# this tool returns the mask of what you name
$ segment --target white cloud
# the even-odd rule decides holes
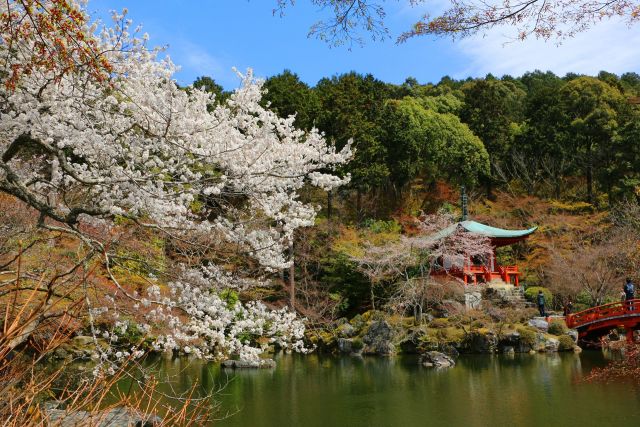
[[[640,71],[640,25],[629,27],[620,21],[610,20],[599,23],[589,30],[565,41],[559,46],[552,41],[547,42],[533,38],[522,41],[504,42],[509,40],[508,35],[495,30],[484,36],[479,36],[457,42],[453,45],[468,61],[465,68],[456,73],[454,77],[481,76],[491,73],[498,76],[505,74],[520,75],[527,71],[538,69],[545,71],[549,70],[561,75],[571,72],[590,74],[596,74],[602,70],[617,73],[632,71]]]
[[[175,75],[181,84],[191,84],[198,76],[208,76],[213,78],[217,83],[223,85],[226,89],[237,87],[239,82],[237,75],[232,69],[234,64],[230,63],[228,59],[222,59],[214,55],[202,46],[191,41],[181,36],[179,36],[169,44],[167,51],[174,63],[180,66],[180,71]]]
[[[217,59],[200,46],[189,41],[184,40],[180,40],[177,42],[171,44],[170,49],[173,56],[180,60],[180,65],[199,75],[212,75],[221,73],[224,69],[223,67]]]

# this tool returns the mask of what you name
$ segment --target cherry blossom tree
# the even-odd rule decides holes
[[[290,266],[285,253],[295,228],[313,225],[317,207],[301,202],[297,191],[308,185],[330,190],[349,181],[331,172],[350,158],[350,145],[337,152],[316,129],[306,133],[293,127],[294,117],[283,119],[260,105],[263,82],[254,78],[251,70],[238,74],[241,84],[223,105],[214,103],[214,96],[198,89],[182,90],[172,78],[177,67],[157,49],[147,48],[146,39],[122,14],[114,14],[114,25],[100,28],[88,21],[84,2],[50,0],[32,1],[8,1],[2,13],[3,40],[0,46],[0,160],[0,190],[24,202],[39,213],[39,225],[46,230],[65,233],[80,240],[87,254],[83,261],[101,256],[107,273],[119,292],[142,306],[155,306],[155,318],[170,325],[175,333],[157,345],[170,349],[191,342],[203,347],[196,353],[209,357],[217,346],[255,360],[257,351],[239,337],[241,331],[255,333],[267,331],[285,346],[287,339],[299,348],[302,324],[287,312],[270,313],[261,303],[228,306],[215,291],[246,286],[247,280],[227,272],[222,254],[233,249],[234,254],[253,259],[266,273]],[[217,263],[183,266],[170,283],[171,295],[162,294],[152,278],[145,296],[132,293],[119,283],[112,269],[118,257],[113,251],[114,220],[152,229],[170,238],[195,243],[204,235],[212,251],[218,250]],[[91,320],[110,308],[89,306]],[[40,52],[51,60],[40,60],[34,54]]]

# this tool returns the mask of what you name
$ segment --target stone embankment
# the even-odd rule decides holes
[[[386,316],[378,312],[367,312],[350,320],[342,319],[335,324],[333,328],[319,332],[311,333],[308,338],[321,352],[341,354],[390,356],[396,354],[416,354],[425,355],[435,352],[454,357],[460,354],[481,354],[502,353],[507,354],[570,351],[581,351],[577,344],[577,332],[567,329],[562,319],[554,319],[534,318],[530,320],[511,323],[503,322],[492,323],[452,318],[433,318],[427,315],[424,322],[418,325],[411,319]],[[439,364],[425,359],[435,367]]]

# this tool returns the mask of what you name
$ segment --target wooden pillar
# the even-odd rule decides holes
[[[491,255],[491,258],[490,269],[492,273],[495,271],[496,271],[496,250],[494,246],[494,249]]]
[[[626,339],[628,343],[633,343],[634,341],[634,329],[633,329],[630,327],[629,326],[626,330]]]

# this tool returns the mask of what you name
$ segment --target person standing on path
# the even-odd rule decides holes
[[[572,310],[572,302],[570,298],[566,304],[565,304],[564,308],[563,313],[565,317],[571,314]]]
[[[633,310],[633,306],[631,300],[635,299],[635,287],[631,279],[632,278],[627,278],[625,284],[623,288],[625,295],[625,297],[628,302],[628,304],[629,310]]]
[[[540,316],[544,317],[548,317],[547,316],[545,308],[545,297],[541,289],[538,293],[537,298],[537,303],[540,315]]]

